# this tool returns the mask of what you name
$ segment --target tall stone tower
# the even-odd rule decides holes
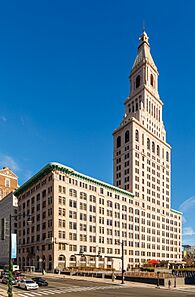
[[[130,74],[130,93],[125,102],[125,114],[119,128],[115,130],[113,134],[114,138],[114,185],[122,188],[128,191],[132,192],[144,202],[145,201],[153,207],[161,208],[163,213],[170,208],[170,146],[166,141],[166,133],[162,118],[162,108],[163,104],[158,93],[158,71],[151,54],[147,33],[143,32],[139,40],[138,52]]]

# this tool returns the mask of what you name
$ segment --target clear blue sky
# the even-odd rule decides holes
[[[112,132],[120,124],[124,111],[123,103],[129,92],[128,76],[137,51],[138,39],[141,33],[144,19],[150,40],[152,54],[160,72],[159,83],[160,96],[164,103],[164,119],[168,140],[172,147],[172,206],[178,210],[182,202],[186,201],[188,210],[195,206],[195,184],[194,179],[195,157],[194,153],[195,139],[195,94],[194,90],[195,48],[195,1],[131,1],[127,0],[69,1],[34,1],[1,1],[0,8],[0,166],[9,165],[18,175],[21,183],[50,161],[59,161],[79,171],[102,180],[112,183]],[[195,231],[194,220],[186,226],[190,234]],[[185,240],[190,241],[193,236],[188,235]],[[186,220],[191,220],[185,215]]]

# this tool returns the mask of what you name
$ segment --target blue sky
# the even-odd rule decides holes
[[[185,219],[184,232],[189,235],[184,236],[184,243],[195,243],[195,226],[192,209],[195,211],[195,193],[194,178],[195,158],[194,154],[195,136],[195,120],[194,116],[195,104],[194,92],[195,46],[194,30],[195,6],[194,1],[163,1],[159,2],[153,1],[130,1],[126,0],[72,1],[1,1],[0,6],[0,152],[0,166],[8,165],[17,173],[21,184],[49,161],[57,161],[72,167],[79,171],[105,181],[112,183],[112,132],[120,124],[124,111],[123,103],[129,92],[128,76],[137,51],[138,39],[142,31],[142,25],[144,20],[150,43],[153,57],[159,69],[159,92],[164,105],[163,117],[167,133],[167,138],[172,147],[172,206],[177,209],[183,209]]]

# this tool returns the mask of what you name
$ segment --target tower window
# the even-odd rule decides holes
[[[169,154],[170,153],[166,152],[166,161],[169,162]]]
[[[147,149],[150,149],[150,141],[148,137],[147,140]]]
[[[155,145],[153,141],[152,144],[152,152],[155,153]]]
[[[157,156],[160,156],[160,149],[158,144],[157,147]]]
[[[150,82],[151,86],[155,87],[154,86],[154,78],[152,74],[150,76]]]
[[[125,133],[125,143],[129,142],[129,131],[128,129]]]
[[[136,78],[136,90],[140,85],[140,79],[141,81],[140,76],[139,74]]]
[[[121,145],[121,136],[118,136],[117,139],[117,147],[118,149]]]
[[[139,133],[137,129],[135,132],[135,139],[138,143],[139,139]]]
[[[136,111],[138,111],[138,100],[136,100]]]

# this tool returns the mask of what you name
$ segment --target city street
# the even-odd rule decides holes
[[[160,288],[162,289],[158,289],[154,287],[149,287],[142,284],[138,284],[130,283],[123,285],[108,283],[83,280],[67,279],[55,279],[47,277],[49,283],[49,287],[41,287],[35,291],[27,291],[19,289],[15,287],[13,292],[19,297],[54,296],[64,297],[79,297],[83,296],[90,297],[119,297],[134,297],[138,296],[149,297],[154,296],[158,297],[173,296],[195,296],[195,287],[194,291],[185,289],[177,290],[171,290]],[[6,285],[0,284],[0,289],[6,289]]]

